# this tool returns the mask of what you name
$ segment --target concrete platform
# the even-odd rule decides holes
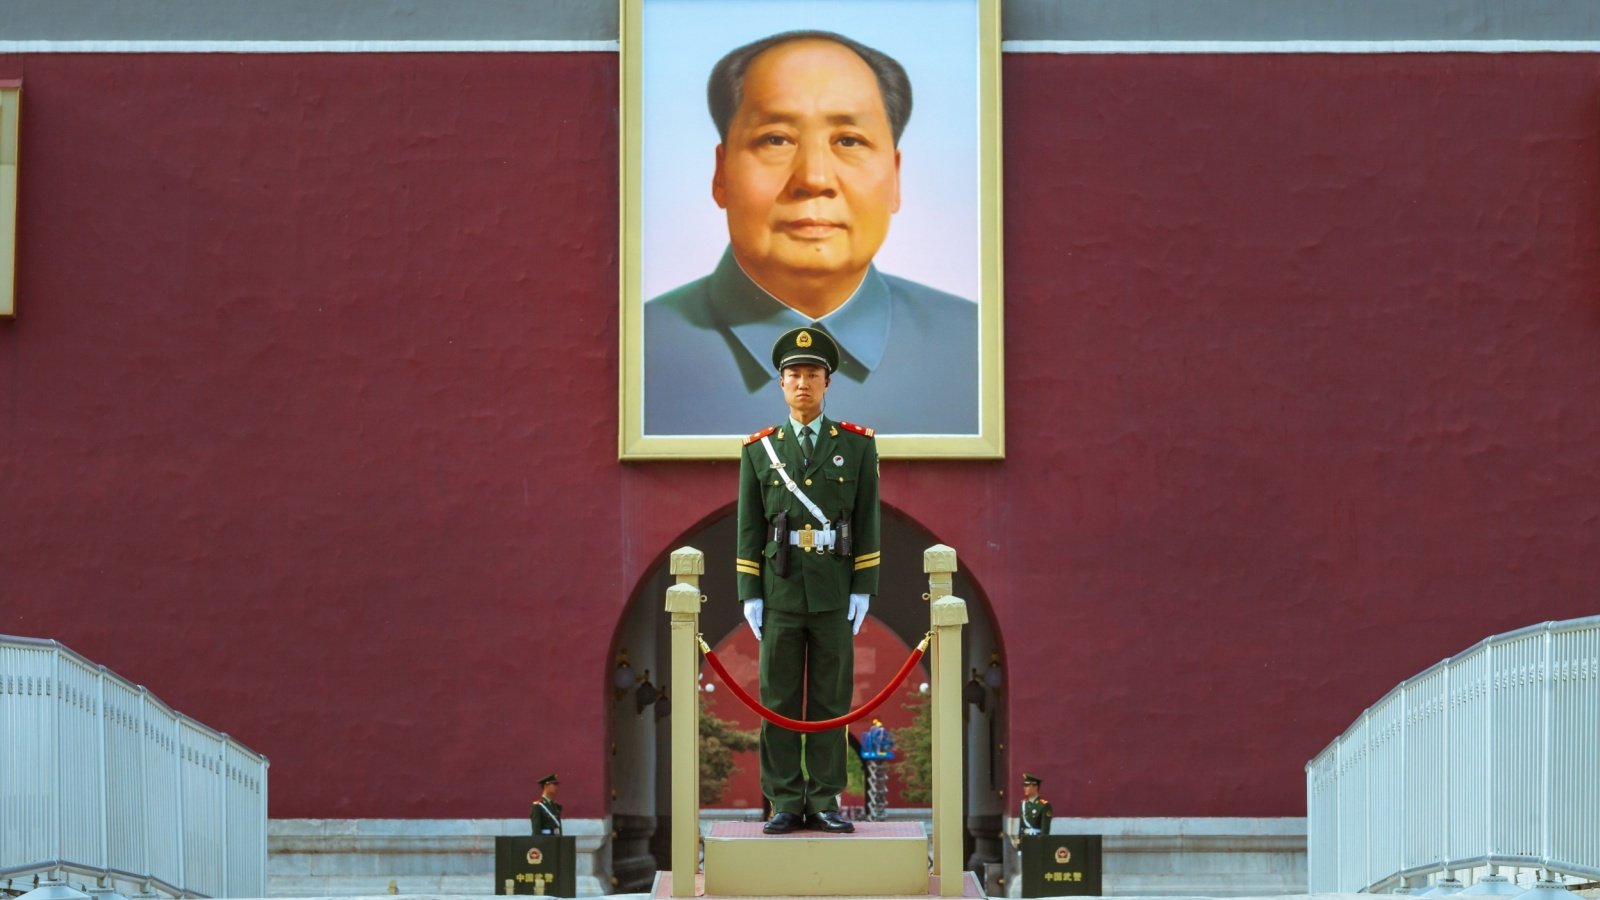
[[[880,900],[928,900],[939,897],[939,880],[937,876],[925,876],[925,890],[909,894],[891,895],[868,895]],[[671,872],[658,872],[648,900],[672,900]],[[963,898],[981,898],[986,897],[974,873],[963,872]],[[706,900],[739,900],[739,895],[722,895],[709,893],[704,890],[703,876],[697,876],[696,895]],[[743,895],[764,897],[768,900],[800,900],[801,895]],[[840,894],[841,898],[864,896],[855,894]],[[631,897],[639,896],[643,900],[642,895],[627,895]]]
[[[919,822],[859,822],[851,835],[806,830],[783,835],[764,835],[761,822],[715,822],[704,841],[704,892],[709,897],[866,897],[925,896],[929,877],[928,841]]]
[[[420,893],[361,895],[305,895],[299,900],[492,900],[496,895],[479,893],[426,892]],[[601,900],[670,900],[670,873],[660,872],[651,892],[619,893],[595,895]],[[1375,894],[1333,893],[1254,896],[1250,900],[1374,900]],[[1130,895],[1116,895],[1114,900],[1236,900],[1243,895],[1222,892],[1211,894],[1192,894],[1157,897]],[[1600,888],[1586,888],[1572,891],[1567,900],[1600,900]],[[965,897],[983,896],[977,893],[978,886],[971,873],[967,873]],[[933,900],[937,895],[917,894],[918,900]],[[233,900],[279,900],[279,898],[233,898]],[[706,900],[736,900],[736,898],[706,898]],[[1094,900],[1094,898],[1074,898],[1074,900]],[[903,900],[903,898],[887,898],[887,900]],[[697,890],[697,896],[703,895],[703,891]],[[701,881],[697,877],[697,889]]]
[[[268,825],[268,896],[276,898],[354,897],[385,894],[391,884],[399,896],[474,896],[494,890],[494,836],[527,833],[525,819],[397,820],[359,819],[270,819]],[[1104,891],[1118,897],[1265,897],[1302,895],[1307,885],[1306,826],[1304,818],[1236,819],[1202,818],[1089,819],[1056,817],[1054,832],[1104,835]],[[614,894],[612,820],[567,818],[567,833],[578,837],[578,891],[580,898]],[[702,810],[702,835],[721,822],[759,822],[757,810]],[[926,810],[893,810],[890,821],[927,824]],[[1015,871],[1014,850],[1002,840],[1007,876]],[[1015,819],[1004,821],[1004,832],[1015,833]],[[993,893],[1003,895],[1011,889],[1010,879]]]

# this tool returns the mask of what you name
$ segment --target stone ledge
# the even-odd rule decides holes
[[[1272,836],[1297,836],[1303,841],[1307,834],[1307,820],[1303,817],[1250,818],[1210,817],[1116,818],[1058,817],[1052,820],[1052,833],[1071,834],[1098,834],[1106,836],[1225,836],[1251,837]],[[1014,824],[1014,818],[1007,821]]]
[[[268,821],[269,890],[274,897],[346,897],[383,894],[392,879],[399,894],[415,897],[487,896],[492,890],[494,836],[527,834],[527,819],[276,819]],[[1128,896],[1289,896],[1306,885],[1305,819],[1301,818],[1248,819],[1242,818],[1084,818],[1055,818],[1052,832],[1104,835],[1107,893]],[[591,897],[609,889],[613,863],[610,819],[568,819],[567,832],[577,838],[579,895]],[[701,826],[708,830],[713,821],[760,821],[752,810],[703,812]],[[926,810],[897,810],[892,818],[925,825]],[[1014,866],[1014,853],[1006,841],[1002,852]],[[1015,819],[1006,820],[1008,832],[1015,828]]]
[[[1173,853],[1182,852],[1227,853],[1231,852],[1304,853],[1307,848],[1307,838],[1284,835],[1200,835],[1196,836],[1176,835],[1106,835],[1103,841],[1103,850],[1107,852],[1130,853]],[[1070,831],[1063,834],[1091,833]]]
[[[526,835],[529,829],[527,819],[485,819],[467,820],[445,819],[271,819],[268,824],[268,854],[390,853],[437,854],[493,852],[495,837],[505,835]],[[568,819],[564,824],[565,834],[576,838],[578,853],[591,852],[609,840],[611,831],[610,819]]]
[[[529,829],[529,820],[524,817],[500,819],[321,819],[309,818],[293,819],[275,818],[268,821],[268,839],[275,836],[378,835],[406,835],[431,838],[446,835],[492,836],[511,834],[525,834]],[[578,836],[609,833],[608,819],[573,819],[564,821],[567,834]]]
[[[398,891],[408,895],[488,895],[493,893],[494,838],[501,835],[526,835],[530,828],[527,819],[270,819],[268,825],[268,890],[273,897],[383,896],[392,880]],[[610,819],[566,819],[565,834],[576,838],[576,878],[580,896],[596,896],[609,887],[611,842]]]

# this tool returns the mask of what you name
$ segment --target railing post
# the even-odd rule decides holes
[[[673,897],[695,897],[699,836],[698,813],[699,792],[698,727],[699,612],[702,601],[698,578],[704,573],[704,554],[693,548],[686,547],[672,552],[669,569],[678,581],[666,591],[666,611],[670,614],[671,695],[675,700],[671,728],[672,765],[671,784],[672,823],[671,828],[671,893]]]
[[[933,758],[945,760],[940,769],[942,777],[934,782],[933,816],[936,839],[935,866],[940,878],[940,895],[946,897],[963,896],[962,850],[963,808],[962,800],[963,746],[961,707],[962,664],[961,629],[968,621],[966,602],[952,595],[931,602],[931,619],[935,635],[933,643],[938,649],[933,682],[939,686],[933,720]]]
[[[1341,786],[1343,777],[1342,766],[1342,735],[1340,739],[1336,739],[1333,763],[1333,796],[1335,825],[1333,854],[1334,860],[1332,881],[1327,890],[1333,892],[1345,890],[1342,879],[1343,856],[1346,851],[1345,844],[1344,827],[1346,811],[1343,806]]]
[[[53,713],[52,731],[54,738],[53,754],[54,758],[54,782],[52,786],[53,808],[51,859],[59,861],[65,858],[65,815],[62,808],[63,804],[65,762],[63,758],[63,740],[62,731],[65,714],[63,693],[62,648],[58,645],[52,649],[52,663],[53,683],[47,689],[47,704]]]
[[[233,846],[230,840],[230,828],[227,750],[228,742],[226,732],[218,748],[218,755],[212,781],[218,785],[218,801],[217,806],[221,851],[219,858],[221,862],[217,888],[214,896],[225,897],[230,896],[229,879]]]
[[[1551,832],[1552,740],[1552,692],[1553,688],[1551,623],[1546,622],[1543,629],[1541,652],[1541,732],[1540,863],[1543,870],[1540,878],[1550,880],[1551,848]]]
[[[932,603],[950,595],[953,589],[953,575],[958,567],[956,550],[940,543],[924,551],[924,571],[929,577],[929,590],[924,599],[930,601],[930,617]],[[931,674],[929,703],[931,732],[934,738],[931,757],[930,777],[934,790],[933,804],[937,812],[939,795],[938,786],[943,783],[943,768],[937,740],[940,710],[940,685],[938,675],[939,643],[936,637],[930,644],[927,656],[929,670]],[[934,827],[932,836],[932,875],[941,875],[942,847],[942,836],[939,828]],[[952,688],[959,692],[959,685]]]
[[[1363,877],[1366,883],[1362,890],[1370,890],[1375,881],[1372,856],[1374,806],[1372,784],[1374,764],[1373,743],[1371,737],[1371,710],[1369,708],[1362,713],[1362,726],[1361,731],[1364,784],[1364,798],[1365,817],[1363,849],[1364,856]]]
[[[147,691],[141,687],[138,699],[139,705],[138,731],[139,761],[139,805],[145,819],[141,832],[141,872],[148,879],[153,872],[150,853],[150,833],[152,825],[150,814],[148,810],[148,744],[151,740],[151,730],[146,718],[147,712]]]
[[[933,601],[949,595],[953,592],[953,575],[958,569],[957,553],[954,548],[944,545],[934,545],[924,552],[924,571],[929,577],[929,593],[927,599]]]
[[[1413,794],[1421,778],[1412,778],[1417,774],[1411,771],[1411,684],[1401,683],[1406,685],[1400,689],[1400,800],[1398,816],[1400,820],[1400,869],[1411,865],[1411,850],[1415,845],[1411,836],[1411,809],[1416,801]],[[1445,780],[1445,791],[1450,791],[1450,781]]]
[[[110,870],[110,835],[108,819],[108,796],[111,780],[106,733],[110,718],[107,713],[105,684],[107,668],[103,665],[99,665],[96,672],[97,706],[99,717],[97,736],[100,782],[99,810],[100,866],[102,870]],[[107,875],[101,885],[110,885],[110,879]]]
[[[964,890],[961,860],[963,817],[961,782],[963,747],[961,711],[962,662],[961,629],[968,621],[965,601],[950,595],[957,564],[955,549],[937,544],[924,552],[924,570],[929,576],[930,622],[934,636],[929,646],[932,654],[931,705],[933,808],[933,874],[939,877],[940,896],[961,896]]]
[[[1497,870],[1492,863],[1493,849],[1493,823],[1496,810],[1494,790],[1495,764],[1494,745],[1497,699],[1496,643],[1491,639],[1485,649],[1486,693],[1485,697],[1483,738],[1484,746],[1484,769],[1482,787],[1485,797],[1482,842],[1485,857],[1491,859],[1489,871],[1493,875]],[[1447,792],[1443,809],[1446,832],[1446,859],[1461,858],[1452,845],[1455,833],[1451,819],[1452,811]],[[1445,766],[1447,780],[1462,776],[1450,770],[1448,744],[1446,745]]]
[[[1442,814],[1439,818],[1442,833],[1439,837],[1439,845],[1446,867],[1453,856],[1452,796],[1451,783],[1455,776],[1452,763],[1453,747],[1451,738],[1452,718],[1449,700],[1454,682],[1452,678],[1451,665],[1447,662],[1442,671],[1444,707],[1442,711],[1440,765],[1443,783],[1440,805]]]
[[[269,857],[268,824],[268,770],[270,766],[270,760],[263,756],[258,763],[260,793],[258,822],[259,826],[259,859],[263,861],[259,877],[258,896],[267,897],[268,870],[265,862]]]
[[[181,720],[175,716],[172,722],[173,758],[175,777],[174,788],[176,792],[176,813],[174,827],[176,837],[177,861],[177,881],[175,886],[187,894],[192,893],[188,875],[188,863],[186,841],[186,826],[188,817],[186,808],[187,796],[183,769],[185,752],[182,741],[182,730]]]

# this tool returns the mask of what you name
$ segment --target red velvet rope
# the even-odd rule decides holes
[[[706,659],[719,677],[741,702],[768,722],[793,731],[811,733],[827,731],[854,723],[872,712],[900,687],[923,656],[928,642],[926,638],[914,649],[890,683],[864,705],[846,715],[831,719],[818,721],[802,721],[783,716],[762,705],[737,683],[702,638],[700,644]]]

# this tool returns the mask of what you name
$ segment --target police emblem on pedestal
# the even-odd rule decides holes
[[[1025,898],[1060,896],[1102,896],[1101,835],[1024,835],[1020,840],[1022,881],[1021,896]]]
[[[496,836],[495,841],[495,868],[494,893],[499,894],[508,886],[514,894],[540,894],[569,897],[576,896],[576,838],[568,836],[539,835],[535,836]]]

